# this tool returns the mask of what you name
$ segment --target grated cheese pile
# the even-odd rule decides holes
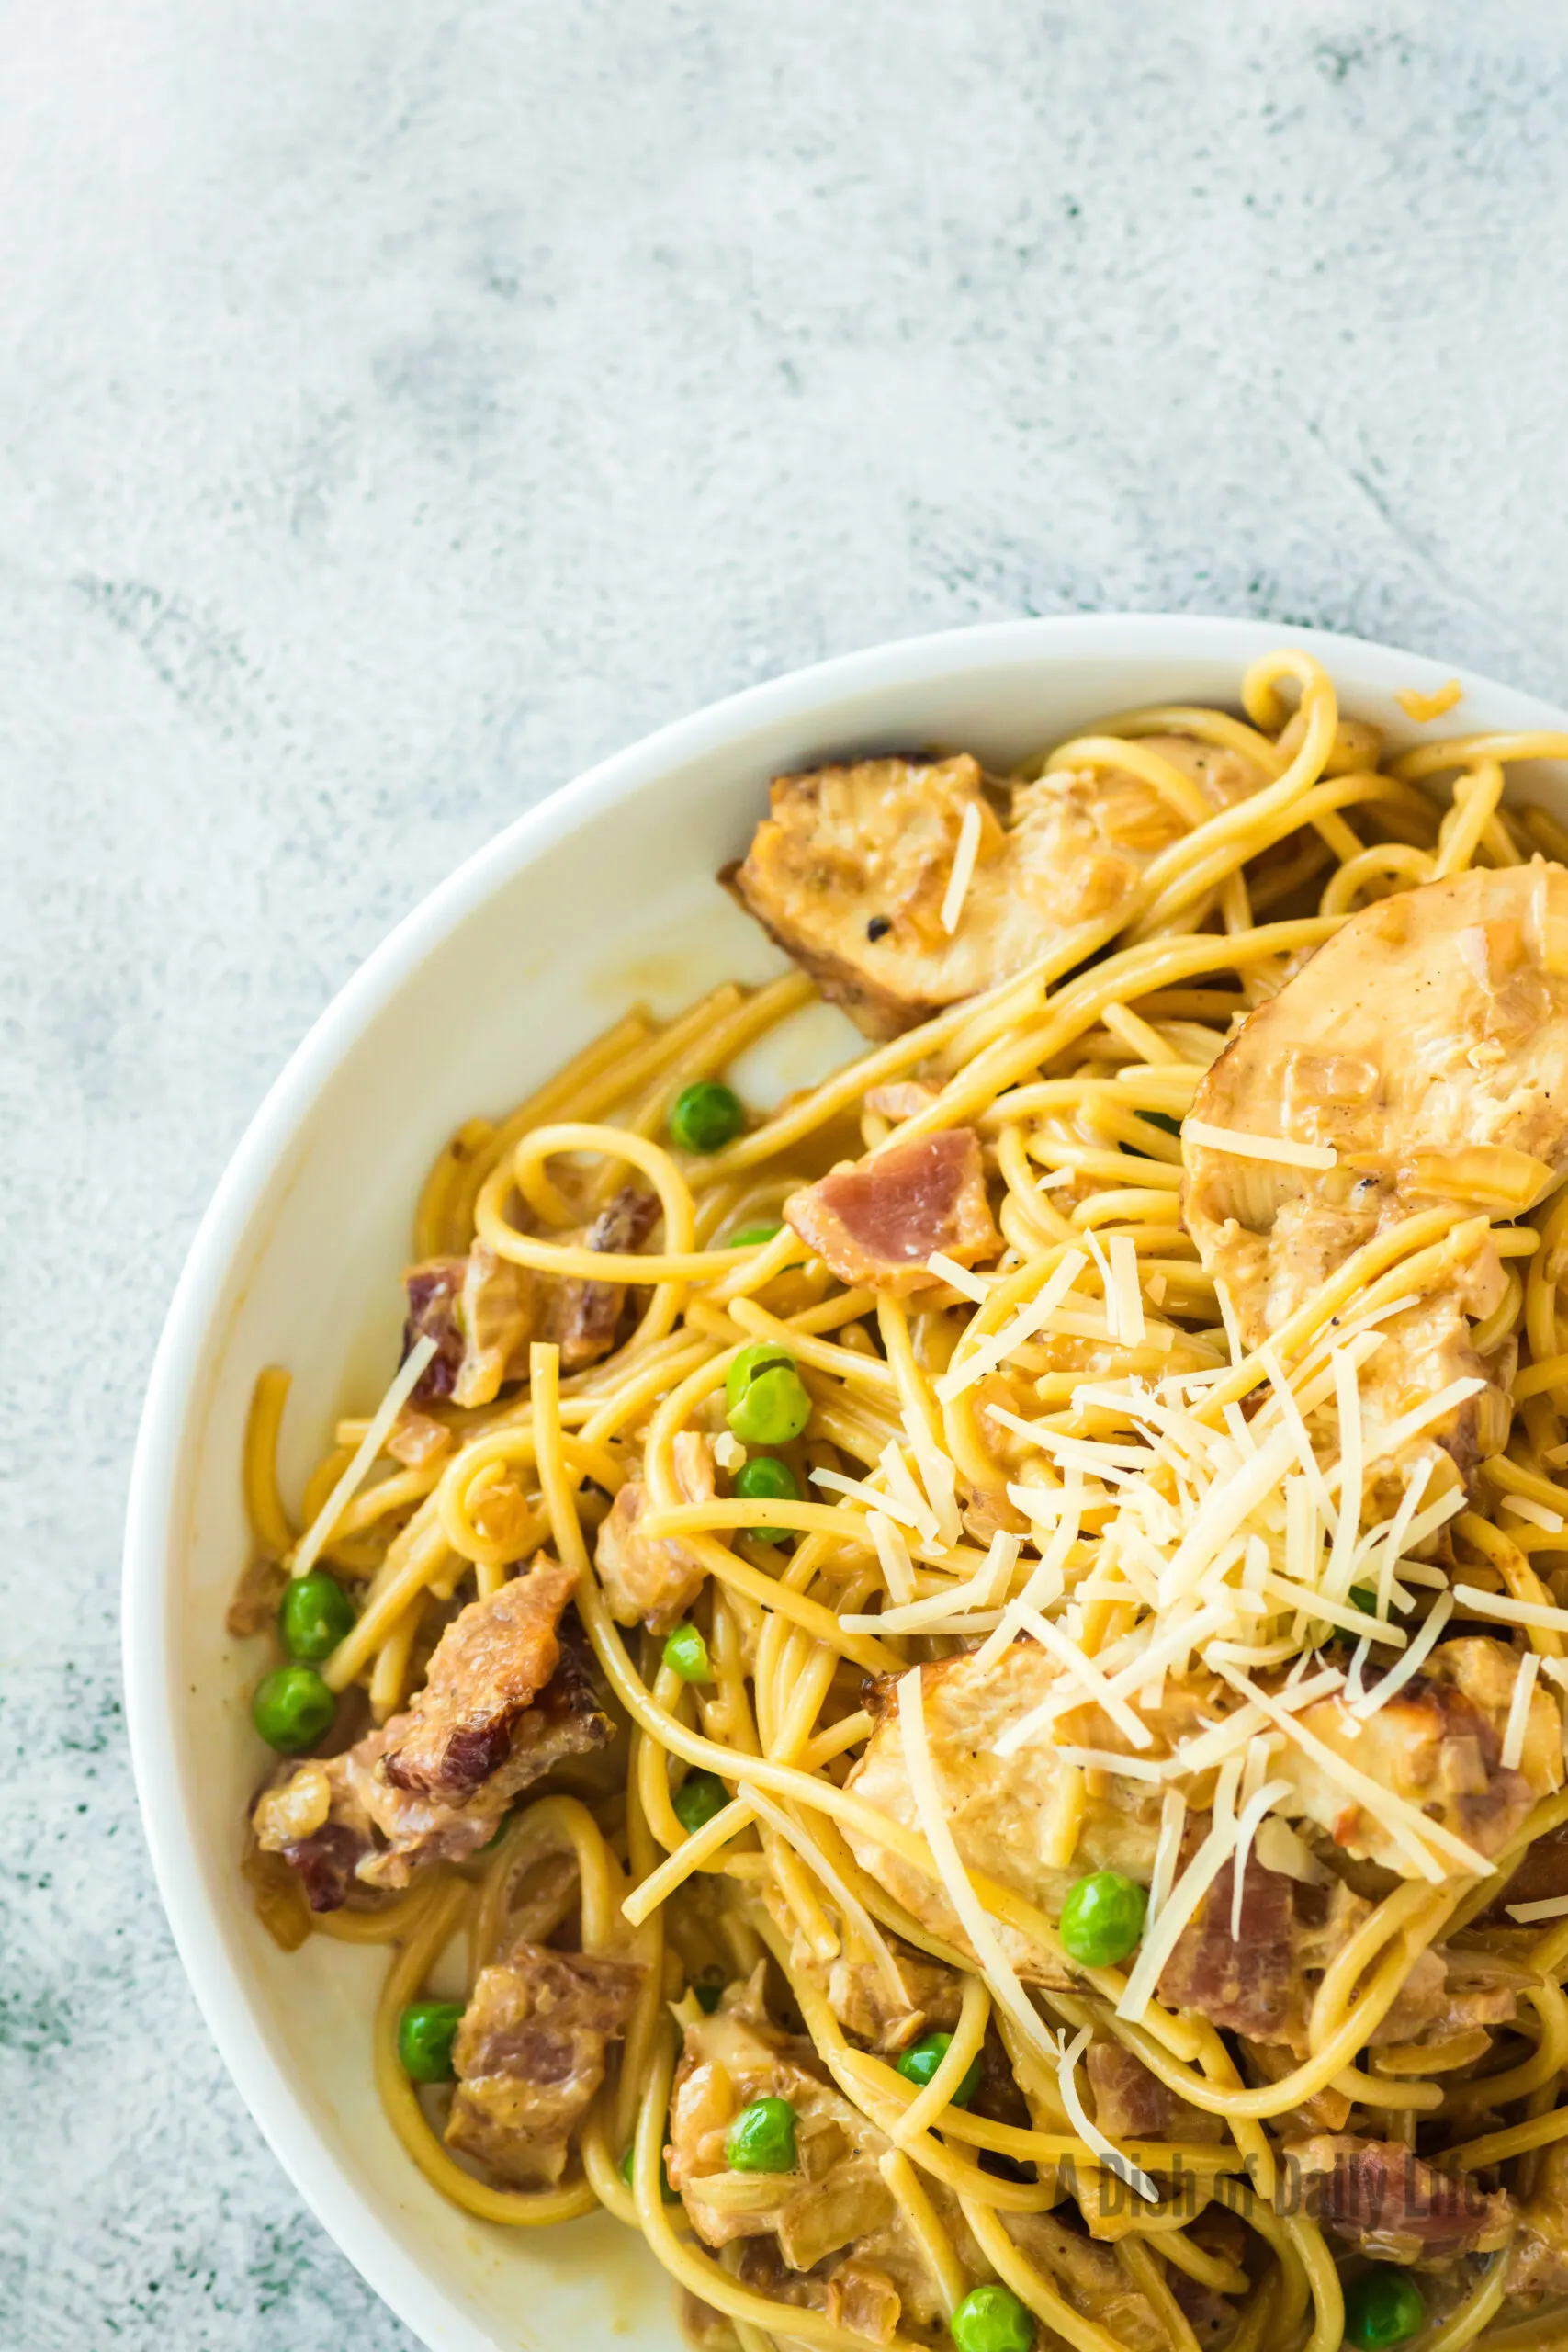
[[[843,1621],[854,1632],[979,1639],[982,1668],[1027,1634],[1058,1668],[1048,1696],[995,1736],[998,1757],[1049,1746],[1076,1787],[1084,1775],[1118,1776],[1160,1794],[1160,1825],[1145,1934],[1116,2006],[1129,2022],[1144,2016],[1175,1944],[1224,1866],[1235,1861],[1232,1933],[1239,1937],[1243,1872],[1249,1851],[1299,1880],[1323,1873],[1290,1821],[1304,1813],[1291,1763],[1339,1784],[1348,1807],[1370,1810],[1412,1877],[1432,1882],[1491,1867],[1466,1841],[1359,1768],[1343,1750],[1419,1670],[1460,1603],[1506,1624],[1568,1630],[1568,1611],[1462,1587],[1456,1596],[1420,1553],[1465,1502],[1428,1431],[1482,1385],[1458,1380],[1368,1443],[1359,1384],[1403,1299],[1339,1322],[1288,1364],[1268,1347],[1249,1362],[1248,1411],[1213,1395],[1244,1354],[1232,1330],[1229,1361],[1192,1363],[1191,1334],[1165,1319],[1131,1235],[1057,1251],[1034,1295],[991,1306],[999,1282],[938,1257],[930,1271],[974,1306],[974,1317],[933,1385],[940,1404],[974,1414],[984,1442],[1008,1447],[1013,1474],[1006,1491],[1029,1532],[994,1538],[982,1561],[962,1537],[954,1464],[931,1429],[912,1414],[864,1480],[818,1471],[817,1483],[867,1510],[868,1536],[884,1572],[886,1605]],[[920,1826],[995,1996],[1038,2047],[1045,2032],[978,1900],[948,1826],[915,1673],[899,1684],[904,1746]],[[1185,1369],[1075,1380],[1066,1406],[1030,1413],[1032,1347],[1085,1337],[1157,1364],[1183,1345]],[[1148,1723],[1167,1687],[1202,1668],[1220,1693],[1199,1730],[1168,1742]],[[1539,1661],[1519,1674],[1503,1748],[1506,1764],[1522,1755]],[[1210,1826],[1184,1867],[1179,1857],[1196,1775],[1216,1776],[1199,1796]],[[1061,1723],[1091,1703],[1114,1742],[1075,1745]],[[1043,1826],[1053,1860],[1070,1861],[1077,1818]],[[1337,1700],[1334,1745],[1303,1717],[1327,1698]],[[1386,1495],[1398,1464],[1398,1501],[1387,1517],[1371,1515],[1371,1490]],[[1318,1654],[1334,1634],[1355,1637],[1348,1666]],[[1257,1140],[1217,1130],[1201,1141],[1238,1151]],[[1090,2139],[1113,2169],[1126,2159]],[[1060,2054],[1065,2100],[1072,2075]]]

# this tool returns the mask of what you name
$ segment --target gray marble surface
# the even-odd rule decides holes
[[[164,1305],[200,1209],[250,1111],[317,1011],[398,915],[507,817],[602,753],[734,686],[886,636],[993,616],[1120,606],[1242,612],[1381,635],[1568,697],[1563,386],[1568,368],[1568,48],[1560,0],[1411,0],[1396,10],[1292,0],[900,2],[415,0],[6,0],[0,26],[0,702],[6,1239],[1,1326],[6,1589],[0,1657],[0,2345],[9,2352],[391,2352],[411,2343],[305,2214],[223,2077],[172,1952],[141,1841],[123,1741],[116,1630],[118,1527],[139,1396]]]

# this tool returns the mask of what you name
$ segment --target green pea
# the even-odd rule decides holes
[[[1405,2268],[1379,2264],[1348,2284],[1345,2292],[1345,2331],[1348,2341],[1364,2352],[1384,2352],[1384,2348],[1403,2344],[1421,2331],[1427,2314],[1423,2293]]]
[[[400,2014],[398,2033],[399,2057],[406,2075],[415,2083],[434,2084],[454,2079],[453,2043],[464,2012],[461,2004],[427,2000],[407,2005]]]
[[[724,1246],[730,1248],[761,1246],[773,1238],[783,1228],[782,1221],[763,1221],[746,1226],[728,1236]]]
[[[800,1435],[810,1419],[811,1401],[792,1356],[784,1350],[762,1342],[742,1350],[729,1367],[726,1384],[727,1417],[730,1429],[749,1444],[782,1445]]]
[[[319,1568],[288,1584],[278,1609],[278,1631],[285,1650],[295,1659],[314,1661],[328,1657],[356,1623],[353,1604],[335,1577]]]
[[[1022,2301],[1005,2286],[990,2282],[971,2290],[954,2308],[949,2328],[958,2352],[1030,2352],[1035,2338],[1035,2323]]]
[[[704,1154],[714,1154],[739,1135],[745,1126],[745,1112],[738,1095],[725,1084],[711,1080],[699,1080],[681,1090],[669,1113],[668,1125],[671,1140],[683,1151]]]
[[[660,2193],[662,2201],[668,2205],[681,2202],[680,2192],[674,2189],[670,2181],[665,2159],[661,2152],[660,2163]],[[628,2188],[633,2186],[635,2148],[629,2145],[619,2161],[617,2168],[620,2177]]]
[[[726,2161],[731,2171],[771,2174],[791,2172],[796,2167],[796,2111],[788,2100],[767,2095],[752,2101],[739,2112],[730,2126],[726,2142]]]
[[[315,1668],[310,1665],[292,1664],[276,1669],[262,1678],[255,1690],[252,1704],[253,1724],[266,1744],[282,1754],[299,1754],[315,1746],[331,1727],[336,1716],[337,1701]]]
[[[715,1775],[703,1770],[694,1770],[687,1776],[672,1799],[673,1809],[678,1819],[690,1835],[713,1820],[729,1801],[723,1782]]]
[[[1070,1958],[1084,1967],[1116,1966],[1130,1954],[1141,1939],[1147,1908],[1147,1892],[1120,1872],[1104,1870],[1081,1878],[1069,1892],[1058,1926],[1062,1942]]]
[[[931,2081],[947,2052],[953,2038],[950,2032],[937,2030],[925,2035],[907,2048],[897,2061],[897,2071],[909,2082],[922,2088]],[[966,2106],[978,2090],[981,2077],[980,2061],[977,2055],[964,2075],[952,2098],[952,2105]]]
[[[689,1623],[683,1623],[674,1627],[666,1637],[662,1653],[663,1663],[686,1683],[706,1683],[713,1679],[706,1643],[699,1628]]]
[[[718,2007],[724,1987],[720,1984],[698,1984],[693,1988],[700,2009],[705,2014],[713,2015]]]
[[[771,1455],[758,1455],[746,1462],[734,1476],[735,1495],[744,1499],[800,1500],[800,1487],[790,1464]],[[791,1531],[784,1528],[758,1527],[745,1531],[756,1540],[775,1544],[791,1541]]]

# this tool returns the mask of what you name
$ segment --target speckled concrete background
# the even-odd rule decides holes
[[[1308,0],[1105,0],[1046,9],[1022,0],[407,5],[374,0],[11,0],[0,19],[0,747],[7,1259],[0,1330],[7,1532],[0,1688],[0,2344],[8,2352],[390,2352],[410,2343],[302,2211],[218,2068],[164,1932],[137,1825],[122,1737],[115,1622],[119,1519],[139,1395],[166,1298],[200,1209],[250,1110],[313,1015],[395,917],[519,806],[649,727],[749,681],[886,636],[996,616],[1118,606],[1252,613],[1381,635],[1568,697],[1563,389],[1568,356],[1568,51],[1560,1],[1412,0],[1386,12]]]

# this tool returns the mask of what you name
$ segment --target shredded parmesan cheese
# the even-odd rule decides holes
[[[1568,1633],[1568,1610],[1543,1603],[1523,1601],[1466,1585],[1455,1586],[1451,1600],[1469,1613],[1518,1625]]]
[[[897,1686],[898,1715],[906,1763],[919,1826],[938,1867],[942,1885],[975,1951],[991,1994],[1007,2010],[1033,2051],[1055,2067],[1060,2059],[1060,2043],[1031,2003],[970,1882],[949,1825],[931,1754],[924,1713],[921,1672],[918,1668],[903,1676]]]
[[[971,800],[964,810],[954,858],[941,911],[942,927],[950,936],[956,931],[976,864],[981,835],[981,813],[979,802]]]
[[[1562,1533],[1565,1522],[1562,1514],[1532,1498],[1507,1494],[1501,1498],[1501,1509],[1550,1533]]]
[[[1111,2171],[1150,2203],[1159,2203],[1159,2192],[1154,2181],[1106,2136],[1088,2116],[1077,2084],[1077,2063],[1092,2039],[1090,2028],[1082,2028],[1062,2053],[1058,2082],[1062,2103],[1076,2132]]]
[[[874,1510],[868,1516],[868,1524],[888,1590],[896,1603],[911,1603],[915,1595],[914,1572],[907,1544],[892,1520],[884,1510]],[[944,1596],[939,1606],[945,1609],[949,1604]]]
[[[1144,1344],[1145,1334],[1145,1317],[1140,1283],[1135,1239],[1131,1234],[1117,1234],[1111,1236],[1108,1246],[1113,1285],[1107,1297],[1115,1339],[1130,1348]]]
[[[436,1351],[436,1341],[427,1335],[417,1340],[389,1386],[353,1457],[296,1549],[289,1564],[291,1577],[301,1578],[310,1571],[376,1460],[400,1412]]]
[[[1234,1799],[1243,1766],[1238,1756],[1224,1764],[1216,1785],[1211,1829],[1161,1907],[1157,1920],[1147,1927],[1116,2013],[1130,2023],[1142,2018],[1181,1932],[1192,1919],[1214,1879],[1235,1849],[1237,1832]]]
[[[988,1294],[990,1283],[942,1252],[935,1252],[927,1261],[927,1270],[976,1304],[983,1305]]]
[[[1145,1934],[1162,1908],[1173,1884],[1188,1809],[1185,1797],[1177,1789],[1167,1790],[1162,1801],[1160,1826],[1152,1873],[1145,1923]]]
[[[1507,1717],[1500,1760],[1504,1770],[1517,1770],[1520,1765],[1529,1724],[1532,1695],[1540,1665],[1540,1654],[1526,1652],[1520,1665]]]
[[[1568,1894],[1517,1905],[1506,1906],[1509,1917],[1518,1924],[1527,1925],[1568,1917]]]
[[[1332,1147],[1314,1145],[1215,1125],[1189,1117],[1182,1125],[1183,1144],[1190,1142],[1240,1157],[1321,1171],[1336,1167],[1338,1154]]]
[[[1247,1865],[1256,1832],[1270,1808],[1291,1793],[1291,1783],[1278,1779],[1258,1789],[1245,1804],[1239,1819],[1234,1860],[1233,1890],[1229,1934],[1234,1943],[1241,1940]]]
[[[939,1401],[946,1405],[1005,1361],[1023,1341],[1042,1329],[1090,1261],[1083,1250],[1072,1250],[1062,1259],[1032,1302],[1021,1308],[1002,1330],[979,1340],[962,1361],[953,1364],[934,1385]]]

